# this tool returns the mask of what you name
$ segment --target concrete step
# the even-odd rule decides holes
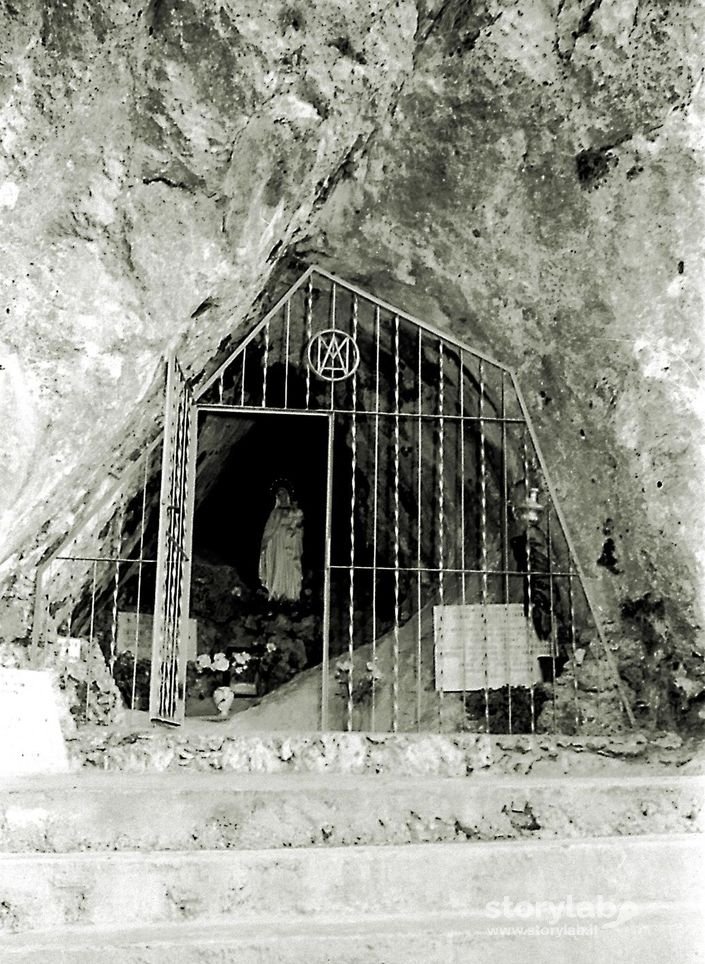
[[[663,964],[669,960],[685,964],[702,964],[705,958],[702,909],[672,904],[641,904],[630,907],[627,915],[578,917],[549,915],[523,919],[491,919],[479,914],[425,914],[415,918],[367,916],[355,920],[319,918],[293,922],[263,918],[255,922],[200,925],[177,923],[161,927],[36,934],[0,939],[1,958],[9,964],[153,964],[280,964],[473,964],[514,964],[531,960],[531,964],[553,964],[568,960],[573,964],[598,964],[609,961],[623,961],[629,964]]]
[[[535,777],[403,778],[380,775],[184,773],[133,774],[83,771],[76,774],[14,781],[0,789],[0,852],[166,851],[391,844],[506,839],[547,839],[705,831],[705,776],[668,776],[549,779]]]
[[[361,917],[376,915],[416,918],[436,914],[481,914],[523,920],[516,907],[544,902],[614,907],[613,917],[643,905],[664,903],[682,908],[705,905],[705,837],[698,834],[556,841],[502,841],[489,843],[284,849],[256,851],[199,851],[166,853],[108,853],[3,855],[0,859],[0,931],[6,934],[68,928],[109,928],[137,922],[144,926],[188,922],[218,925],[251,922],[275,916],[284,921],[325,915],[353,923]]]

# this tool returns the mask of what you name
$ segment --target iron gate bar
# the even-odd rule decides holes
[[[556,698],[556,658],[558,641],[557,636],[557,630],[554,607],[553,567],[551,545],[551,508],[550,503],[546,508],[546,537],[548,560],[548,577],[549,599],[550,627],[552,674],[552,702],[553,726],[555,732],[557,715]]]
[[[53,561],[90,562],[109,562],[132,563],[154,563],[158,560],[152,558],[101,556],[54,556]]]
[[[480,386],[479,397],[480,430],[479,445],[480,469],[480,531],[481,535],[480,544],[482,573],[481,578],[481,596],[482,608],[481,615],[484,632],[484,640],[485,644],[483,658],[484,680],[484,703],[486,732],[490,733],[489,690],[488,640],[486,608],[488,593],[487,566],[487,505],[486,482],[486,462],[484,416],[485,389],[484,378],[484,363],[482,358],[479,362],[479,382]]]
[[[331,288],[330,305],[330,319],[329,326],[331,330],[335,331],[336,307],[336,301],[337,287],[336,283],[333,283]],[[330,410],[332,413],[335,409],[334,398],[335,400],[335,381],[331,378],[330,385]]]
[[[285,335],[285,371],[284,394],[284,408],[288,408],[288,386],[290,358],[290,338],[291,316],[291,304],[290,299],[286,301],[285,312],[285,324],[286,328]]]
[[[417,590],[417,654],[416,696],[417,724],[417,732],[421,731],[422,681],[421,677],[422,669],[422,596],[421,573],[422,547],[422,466],[423,462],[422,453],[422,427],[423,423],[421,419],[422,407],[422,346],[423,336],[420,328],[418,334],[418,418],[416,419],[418,440],[417,457]]]
[[[531,541],[527,528],[526,539],[526,594],[527,616],[527,633],[530,633],[533,622],[532,577],[531,558]],[[524,498],[528,503],[531,486],[529,475],[528,451],[525,427],[522,436],[522,458],[524,482]],[[531,733],[535,733],[535,691],[533,677],[529,688],[530,698],[530,713]]]
[[[399,572],[441,573],[463,575],[483,575],[484,569],[462,569],[445,566],[442,570],[437,567],[423,567],[399,566]],[[394,572],[396,567],[379,565],[375,567],[368,565],[357,564],[355,568],[361,570]],[[503,575],[520,577],[527,575],[526,571],[514,570],[505,571],[500,569],[491,570],[491,575],[499,576]],[[576,571],[554,571],[553,576],[565,578],[578,575]],[[341,564],[332,564],[330,569],[347,571],[350,566]]]
[[[325,537],[324,556],[324,586],[322,646],[322,673],[321,696],[322,707],[321,716],[321,730],[328,730],[329,671],[330,629],[330,595],[332,503],[334,440],[335,421],[333,415],[328,415],[327,472],[326,501]]]
[[[356,500],[357,440],[357,369],[353,375],[353,406],[351,426],[352,435],[351,442],[351,487],[350,510],[350,546],[349,601],[348,652],[347,696],[347,730],[352,732],[353,724],[354,648],[354,586],[355,564],[355,534]],[[353,337],[357,338],[357,299],[353,303]],[[333,325],[335,316],[335,301],[333,296],[331,311]],[[333,398],[334,382],[331,380],[331,408],[333,405]]]
[[[263,368],[263,376],[262,399],[261,407],[266,409],[267,376],[270,345],[270,325],[268,320],[265,325],[264,330],[264,345]]]
[[[167,360],[167,393],[160,498],[160,510],[152,655],[152,675],[150,689],[150,715],[153,721],[179,726],[184,717],[184,693],[181,684],[185,671],[185,655],[182,616],[188,604],[184,603],[185,587],[184,577],[189,563],[184,551],[187,529],[184,507],[193,452],[189,449],[190,435],[190,421],[194,412],[189,382],[173,352]]]
[[[117,638],[117,618],[118,598],[120,574],[120,556],[122,549],[125,505],[122,501],[118,517],[117,527],[118,541],[117,557],[115,561],[113,601],[112,606],[112,617],[110,647],[109,668],[112,676],[116,656]]]
[[[145,457],[145,464],[142,494],[142,506],[140,526],[139,553],[139,558],[137,569],[136,619],[135,624],[135,646],[131,692],[130,708],[134,711],[135,705],[137,678],[137,665],[139,654],[140,624],[141,616],[142,572],[143,564],[142,559],[144,547],[146,505],[146,496],[151,458],[151,452]]]
[[[462,416],[447,412],[443,417],[445,422],[458,421],[484,423],[508,424],[525,425],[525,419],[513,417],[504,419],[499,416],[478,416],[466,415]],[[267,407],[266,411],[271,413],[300,415],[305,414],[316,414],[327,415],[331,413],[349,416],[353,410],[349,408],[309,408],[303,409],[272,407]],[[238,413],[261,413],[263,406],[240,405],[212,403],[198,403],[198,410],[207,412],[211,411],[219,413],[229,410]],[[436,413],[409,413],[399,412],[400,418],[430,421],[437,421],[440,416]],[[361,416],[394,418],[396,413],[391,411],[364,409],[356,409],[356,415]]]
[[[96,592],[97,570],[97,562],[93,562],[93,566],[91,596],[91,602],[89,632],[89,650],[92,655],[93,649],[95,626],[95,608]],[[85,711],[87,721],[89,717],[90,695],[92,679],[91,678],[91,666],[89,661],[87,668],[87,677]]]
[[[379,308],[375,307],[374,315],[375,325],[376,362],[375,369],[375,406],[378,412],[374,417],[374,459],[373,482],[374,493],[373,508],[373,521],[372,570],[373,574],[372,585],[372,636],[371,647],[373,668],[376,666],[377,654],[376,646],[377,624],[377,557],[378,507],[379,455],[379,431],[380,375],[380,313]],[[371,728],[374,733],[376,726],[376,679],[373,671],[372,678],[371,709]]]
[[[501,516],[501,547],[503,572],[504,602],[507,607],[509,603],[509,521],[508,517],[509,511],[507,445],[506,402],[506,383],[507,373],[503,371],[501,377],[501,394],[500,409],[502,417],[501,436],[502,462],[502,503],[500,512]],[[512,734],[512,687],[507,685],[507,704],[508,726],[509,733]],[[512,680],[511,665],[511,649],[507,638],[505,644],[505,654],[507,662],[507,677]]]
[[[306,345],[310,344],[312,336],[313,288],[312,271],[308,273],[307,280],[305,307],[305,319]],[[308,411],[310,404],[310,396],[311,370],[309,365],[306,365],[306,384],[305,407]],[[293,291],[286,296],[288,302]]]
[[[573,577],[570,576],[568,582],[570,621],[570,635],[571,649],[573,660],[573,680],[575,704],[575,718],[576,728],[579,728],[582,718],[582,712],[580,707],[580,703],[578,681],[578,671],[579,671],[575,633],[574,620],[575,613],[574,608],[573,583]]]
[[[465,448],[465,363],[464,350],[459,349],[459,379],[460,405],[459,439],[460,457],[460,496],[461,538],[460,542],[461,554],[461,569],[466,569],[466,522],[465,499],[466,477]],[[466,708],[467,648],[463,646],[462,657],[462,689],[461,693],[462,707]],[[466,576],[464,571],[461,577],[461,604],[466,606]]]
[[[394,358],[395,362],[394,381],[395,416],[394,427],[394,539],[394,624],[393,647],[393,700],[392,729],[395,734],[398,730],[399,716],[399,602],[400,588],[399,584],[400,540],[399,466],[400,458],[400,428],[399,417],[400,397],[399,374],[399,317],[394,315]]]
[[[442,608],[445,604],[444,579],[444,527],[445,523],[444,512],[444,486],[445,470],[444,447],[444,365],[443,340],[439,339],[438,343],[439,367],[439,394],[438,399],[439,429],[439,462],[438,485],[438,518],[439,540],[438,548],[439,556],[439,603]],[[443,733],[445,696],[444,687],[444,660],[439,658],[440,672],[440,683],[438,708],[439,712],[439,730]]]

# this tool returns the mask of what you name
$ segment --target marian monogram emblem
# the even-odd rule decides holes
[[[360,360],[359,350],[355,341],[349,334],[329,328],[317,334],[310,341],[308,351],[308,359],[310,367],[319,377],[328,381],[341,381],[351,376],[358,367]]]

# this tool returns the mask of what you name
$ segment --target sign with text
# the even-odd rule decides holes
[[[542,681],[538,657],[551,654],[547,643],[539,641],[532,624],[526,616],[522,604],[472,604],[434,606],[434,621],[435,688],[447,692],[456,692],[499,688],[507,685],[529,687]]]
[[[9,668],[0,668],[0,763],[0,776],[16,776],[67,771],[69,767],[66,749],[60,726],[60,713],[50,674],[44,671]]]

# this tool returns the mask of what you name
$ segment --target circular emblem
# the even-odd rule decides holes
[[[322,379],[333,382],[343,380],[351,376],[356,370],[360,362],[360,355],[358,347],[352,336],[341,331],[329,329],[317,333],[311,340],[308,347],[308,360],[310,368]]]

